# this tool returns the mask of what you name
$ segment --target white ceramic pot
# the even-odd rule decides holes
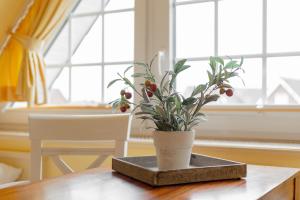
[[[189,166],[192,150],[195,135],[194,131],[175,131],[171,132],[165,131],[154,131],[153,134],[154,143],[156,151],[157,160],[158,168],[161,170],[171,170],[187,168]]]

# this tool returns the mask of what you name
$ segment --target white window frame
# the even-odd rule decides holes
[[[181,59],[176,57],[176,9],[178,6],[212,2],[214,3],[214,56],[218,56],[224,58],[228,58],[228,56],[234,59],[238,59],[242,57],[246,59],[249,58],[258,58],[262,60],[262,84],[261,88],[262,92],[262,105],[255,105],[260,107],[266,105],[267,93],[267,59],[274,57],[287,57],[300,56],[300,51],[283,52],[269,53],[267,51],[267,13],[267,4],[268,0],[261,0],[262,4],[262,33],[262,53],[256,54],[247,54],[225,55],[221,55],[218,53],[219,43],[219,31],[218,27],[219,23],[218,19],[219,9],[219,0],[192,0],[180,2],[176,2],[176,0],[172,0],[173,2],[173,33],[173,48],[172,50],[174,61],[175,62]],[[188,61],[209,61],[209,57],[190,57],[186,58]],[[290,105],[294,107],[296,105]],[[225,104],[221,106],[226,106]],[[271,105],[276,106],[277,105]]]
[[[237,105],[239,106],[212,106],[206,107],[203,111],[208,115],[208,121],[200,125],[196,130],[197,135],[203,138],[213,139],[240,140],[247,140],[276,141],[287,141],[300,142],[299,126],[300,110],[300,106],[284,106],[264,105],[264,107]],[[135,28],[134,61],[147,61],[151,59],[155,53],[162,50],[166,53],[165,60],[170,63],[175,61],[173,52],[174,48],[174,30],[174,0],[135,0]],[[11,127],[15,127],[15,121],[27,123],[27,115],[20,115],[20,112],[15,112],[11,111],[11,116],[5,116],[6,122],[14,124]],[[140,123],[134,121],[132,127],[132,133],[140,133],[147,130],[142,130]],[[159,75],[157,68],[153,67],[155,75]],[[139,87],[138,83],[135,79],[135,84]],[[137,102],[139,97],[134,96]],[[281,56],[287,56],[284,52]],[[93,111],[85,110],[85,113]],[[138,73],[138,68],[134,71]],[[197,2],[192,0],[188,2]],[[196,0],[199,2],[205,0]],[[155,16],[155,19],[150,16]]]
[[[105,53],[104,49],[105,45],[105,28],[104,30],[105,22],[105,18],[106,14],[118,13],[129,12],[135,12],[135,8],[131,8],[111,10],[104,10],[104,0],[101,0],[102,5],[101,6],[101,11],[97,12],[91,12],[76,14],[71,13],[66,22],[69,24],[68,29],[68,36],[69,34],[68,43],[68,59],[65,63],[57,64],[49,64],[45,67],[50,68],[60,68],[60,71],[50,85],[48,89],[51,90],[56,80],[59,76],[63,69],[66,67],[68,68],[69,87],[68,89],[69,93],[68,98],[68,103],[72,103],[72,67],[88,67],[95,66],[101,68],[101,92],[101,99],[96,103],[104,103],[105,95],[105,88],[106,88],[104,76],[105,76],[105,69],[104,71],[106,65],[114,66],[119,65],[129,65],[133,63],[133,60],[120,61],[116,62],[104,62]],[[93,15],[93,17],[97,16],[102,18],[101,31],[102,32],[101,43],[102,53],[101,58],[102,56],[101,62],[97,62],[77,63],[75,64],[71,62],[73,54],[72,51],[72,45],[71,47],[72,41],[72,19],[77,18],[84,17],[88,17]],[[88,30],[85,34],[86,35],[88,34]],[[77,51],[75,49],[74,53]],[[85,35],[83,38],[84,39]],[[81,41],[79,44],[80,45]],[[99,76],[100,78],[100,73]]]

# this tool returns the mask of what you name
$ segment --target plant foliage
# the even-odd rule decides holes
[[[108,85],[108,87],[119,81],[123,81],[128,86],[134,90],[136,94],[142,97],[142,99],[135,107],[132,112],[140,119],[152,121],[155,125],[155,129],[161,131],[189,131],[205,119],[205,115],[202,111],[203,106],[219,99],[220,95],[225,94],[232,96],[227,91],[233,92],[229,80],[234,77],[239,77],[239,73],[244,70],[241,67],[243,63],[243,57],[240,62],[231,59],[226,63],[221,57],[210,57],[209,63],[210,69],[207,73],[209,81],[195,86],[194,89],[189,97],[185,97],[181,94],[177,92],[175,87],[176,79],[181,72],[191,67],[186,64],[186,59],[179,60],[170,71],[166,71],[163,77],[159,83],[156,82],[156,79],[151,69],[154,58],[149,64],[143,63],[134,63],[134,66],[143,68],[145,72],[141,73],[135,73],[131,76],[138,78],[142,78],[145,81],[142,85],[142,90],[138,91],[133,83],[126,77],[126,73],[132,66],[128,67],[122,75],[118,74],[119,78],[111,81]],[[121,95],[121,98],[117,99],[111,103],[114,108],[134,103],[129,102],[125,97]]]

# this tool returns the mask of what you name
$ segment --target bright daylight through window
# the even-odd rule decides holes
[[[225,57],[238,58],[243,57],[245,58],[243,67],[246,72],[242,77],[245,82],[245,87],[239,79],[234,81],[235,95],[230,100],[226,97],[222,98],[219,104],[224,105],[232,104],[237,105],[260,105],[264,104],[271,105],[277,104],[284,105],[296,105],[300,103],[300,27],[296,25],[300,16],[299,8],[300,4],[300,0],[189,0],[176,0],[174,8],[174,24],[175,42],[174,59],[188,58],[189,64],[193,66],[185,72],[179,78],[177,86],[179,90],[185,94],[190,93],[196,83],[205,82],[206,74],[208,67],[208,58],[212,55]]]
[[[122,85],[114,85],[108,92],[106,87],[110,80],[114,79],[118,71],[122,72],[133,62],[134,38],[134,0],[81,0],[55,38],[46,53],[46,73],[49,89],[50,87],[50,103],[55,104],[65,104],[69,103],[76,104],[86,104],[107,103],[118,96]]]

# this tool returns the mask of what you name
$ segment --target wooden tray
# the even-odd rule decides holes
[[[156,160],[155,156],[132,157],[114,158],[112,160],[112,169],[122,174],[138,180],[153,186],[158,186],[179,184],[196,182],[209,181],[221,180],[230,179],[239,179],[246,176],[247,172],[247,168],[246,164],[242,163],[215,158],[203,155],[196,154],[192,154],[189,168],[185,169],[174,170],[166,171],[159,171],[157,167]]]

